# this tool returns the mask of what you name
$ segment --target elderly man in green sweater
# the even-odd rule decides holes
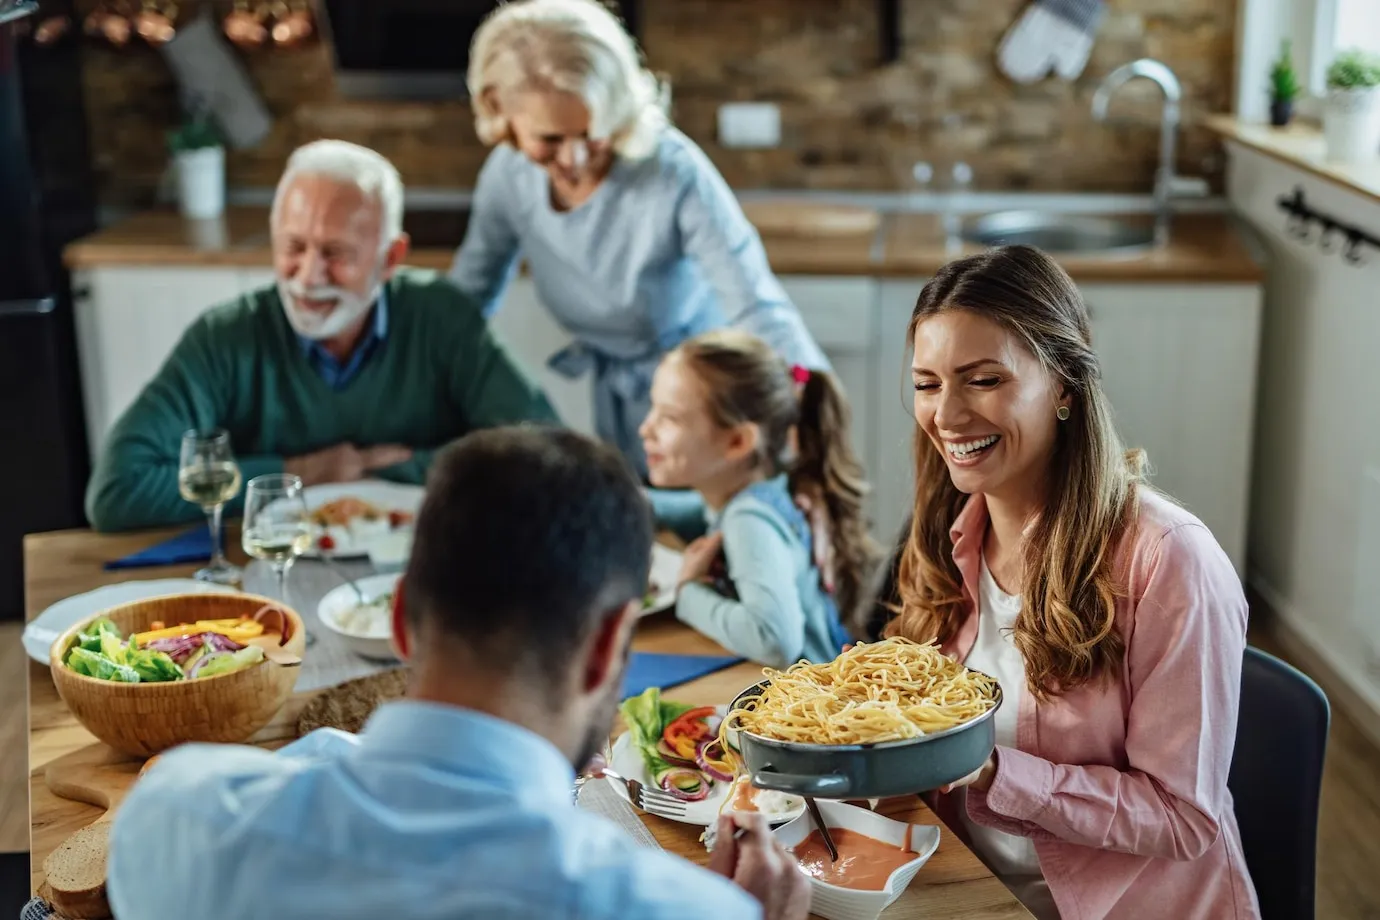
[[[203,511],[179,497],[177,478],[181,435],[190,428],[226,428],[245,479],[272,472],[297,473],[307,485],[372,477],[421,484],[436,449],[472,430],[524,421],[556,422],[556,416],[545,397],[493,335],[478,307],[437,273],[400,267],[409,247],[402,229],[402,182],[392,164],[372,150],[339,141],[317,141],[293,153],[278,187],[270,219],[277,283],[205,312],[185,333],[157,375],[113,427],[85,496],[88,516],[96,529],[110,531],[197,520]],[[243,498],[238,496],[227,508],[234,514]]]

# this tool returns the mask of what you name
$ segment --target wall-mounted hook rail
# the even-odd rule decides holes
[[[1358,227],[1338,220],[1329,215],[1315,210],[1306,203],[1304,191],[1301,186],[1295,188],[1291,195],[1279,197],[1277,204],[1286,214],[1286,231],[1291,237],[1306,242],[1316,240],[1324,252],[1340,251],[1345,261],[1352,265],[1363,265],[1367,259],[1363,247],[1368,246],[1380,251],[1380,239]]]

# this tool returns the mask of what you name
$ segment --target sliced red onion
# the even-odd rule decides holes
[[[196,661],[188,671],[186,676],[189,679],[195,678],[208,661],[230,653],[228,652],[208,652]]]
[[[697,747],[696,760],[699,770],[713,779],[725,782],[732,782],[735,778],[732,773],[727,773],[713,766],[709,758],[715,751],[710,749],[717,749],[718,753],[723,754],[722,747],[715,738]]]
[[[676,798],[689,802],[704,800],[708,795],[710,784],[699,771],[687,768],[676,767],[666,771],[659,778],[659,784],[662,789]],[[688,792],[677,787],[673,781],[680,776],[692,776],[698,781],[698,789],[694,792]]]

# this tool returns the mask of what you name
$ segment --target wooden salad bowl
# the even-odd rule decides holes
[[[189,593],[144,599],[114,607],[85,619],[62,634],[52,645],[50,668],[57,690],[78,721],[101,741],[131,756],[148,757],[185,742],[240,743],[261,730],[290,698],[301,669],[268,661],[230,673],[164,682],[125,683],[95,678],[76,672],[62,662],[68,650],[92,621],[107,616],[125,636],[149,630],[157,620],[168,626],[199,621],[251,617],[267,605],[283,611],[289,624],[283,650],[301,658],[305,648],[305,630],[300,616],[294,609],[268,598],[249,594]]]

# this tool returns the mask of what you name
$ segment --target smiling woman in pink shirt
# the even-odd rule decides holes
[[[948,654],[999,679],[1006,698],[996,717],[997,748],[983,769],[939,793],[938,810],[1040,919],[1245,920],[1260,917],[1227,787],[1236,727],[1247,608],[1238,577],[1218,543],[1198,519],[1144,482],[1142,453],[1123,449],[1101,383],[1085,306],[1071,279],[1048,256],[1027,247],[1007,247],[951,263],[923,288],[911,320],[917,487],[913,523],[900,568],[901,612],[887,631],[921,641],[937,639]]]

